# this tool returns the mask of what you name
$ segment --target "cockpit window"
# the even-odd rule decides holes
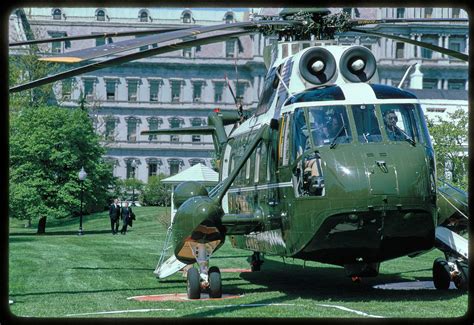
[[[335,106],[327,106],[300,108],[295,110],[294,119],[294,132],[295,143],[294,150],[299,154],[311,148],[311,145],[316,146],[320,146],[351,142],[352,138],[349,124],[345,106],[341,105]]]
[[[423,140],[420,121],[418,120],[419,116],[416,111],[415,105],[411,104],[385,104],[381,106],[381,111],[383,118],[385,131],[389,140],[394,141],[423,142]]]
[[[377,120],[375,113],[375,105],[352,105],[352,110],[357,130],[358,140],[362,143],[377,142],[381,142],[382,138]]]

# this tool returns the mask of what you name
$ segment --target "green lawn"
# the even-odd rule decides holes
[[[10,220],[9,257],[9,296],[14,302],[10,307],[12,314],[19,317],[104,318],[142,317],[147,318],[172,317],[269,317],[366,318],[376,316],[394,318],[446,318],[461,317],[467,312],[468,294],[455,290],[441,292],[433,290],[383,290],[372,288],[377,284],[412,281],[431,281],[431,267],[434,259],[442,254],[435,250],[413,259],[406,257],[382,263],[379,277],[364,278],[361,284],[354,284],[345,276],[343,268],[312,262],[303,265],[303,261],[266,256],[261,272],[247,273],[222,273],[224,294],[243,295],[235,299],[169,302],[143,302],[126,299],[133,296],[179,293],[186,293],[185,279],[178,273],[159,282],[153,275],[167,230],[158,220],[165,210],[151,207],[136,207],[137,220],[128,235],[111,235],[108,212],[83,217],[84,237],[77,236],[79,222],[77,218],[60,221],[48,220],[46,235],[36,235],[36,225],[26,229],[19,220]],[[251,252],[233,249],[227,242],[211,259],[211,264],[222,268],[248,268],[247,258]]]

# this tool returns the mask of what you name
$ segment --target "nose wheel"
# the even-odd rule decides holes
[[[469,281],[468,276],[468,264],[458,260],[456,260],[453,262],[449,262],[443,258],[437,258],[433,264],[433,282],[436,289],[441,290],[447,290],[450,286],[451,281],[453,281],[456,287],[461,290],[467,290]]]
[[[210,298],[222,298],[222,286],[221,275],[220,271],[218,267],[212,266],[209,270],[207,275],[199,273],[198,269],[193,267],[188,270],[187,275],[187,295],[189,299],[200,299],[201,292],[208,293]]]

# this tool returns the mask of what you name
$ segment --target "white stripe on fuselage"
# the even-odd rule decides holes
[[[228,190],[229,193],[235,193],[252,191],[259,190],[272,189],[276,188],[293,187],[293,183],[291,182],[284,182],[280,183],[266,184],[246,187],[234,187]]]

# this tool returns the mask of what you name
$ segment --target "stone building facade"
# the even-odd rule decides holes
[[[200,162],[210,167],[212,163],[213,149],[211,136],[174,135],[142,136],[140,131],[164,128],[176,128],[203,125],[207,124],[207,116],[213,109],[234,110],[235,104],[226,83],[226,76],[245,109],[254,109],[258,102],[266,70],[263,60],[263,48],[271,41],[257,34],[214,44],[200,46],[135,61],[83,75],[56,83],[54,87],[59,104],[68,107],[77,107],[83,96],[93,117],[97,132],[103,136],[103,143],[107,150],[106,158],[114,165],[114,175],[123,178],[135,177],[147,182],[149,176],[159,174],[172,175],[183,169]],[[26,38],[24,28],[30,28],[36,38],[42,38],[137,30],[169,28],[186,25],[208,25],[247,21],[257,9],[229,8],[225,9],[119,8],[28,8],[22,9],[28,24],[23,24],[17,11],[10,15],[10,40]],[[450,96],[444,96],[443,102],[432,102],[432,92],[419,91],[418,95],[426,102],[425,112],[432,105],[437,113],[455,106],[467,107],[468,67],[465,62],[407,44],[375,36],[347,33],[335,37],[336,44],[360,44],[372,50],[378,61],[379,83],[397,86],[409,65],[417,62],[421,78],[405,81],[404,88],[452,91],[466,95],[453,97],[458,101],[452,105]],[[377,25],[374,30],[420,40],[467,53],[469,45],[468,24],[462,23],[407,24]],[[354,18],[467,18],[467,13],[463,9],[449,8],[330,8],[331,12],[346,11]],[[52,43],[41,47],[44,53],[62,53],[118,41],[134,37],[125,37]]]

